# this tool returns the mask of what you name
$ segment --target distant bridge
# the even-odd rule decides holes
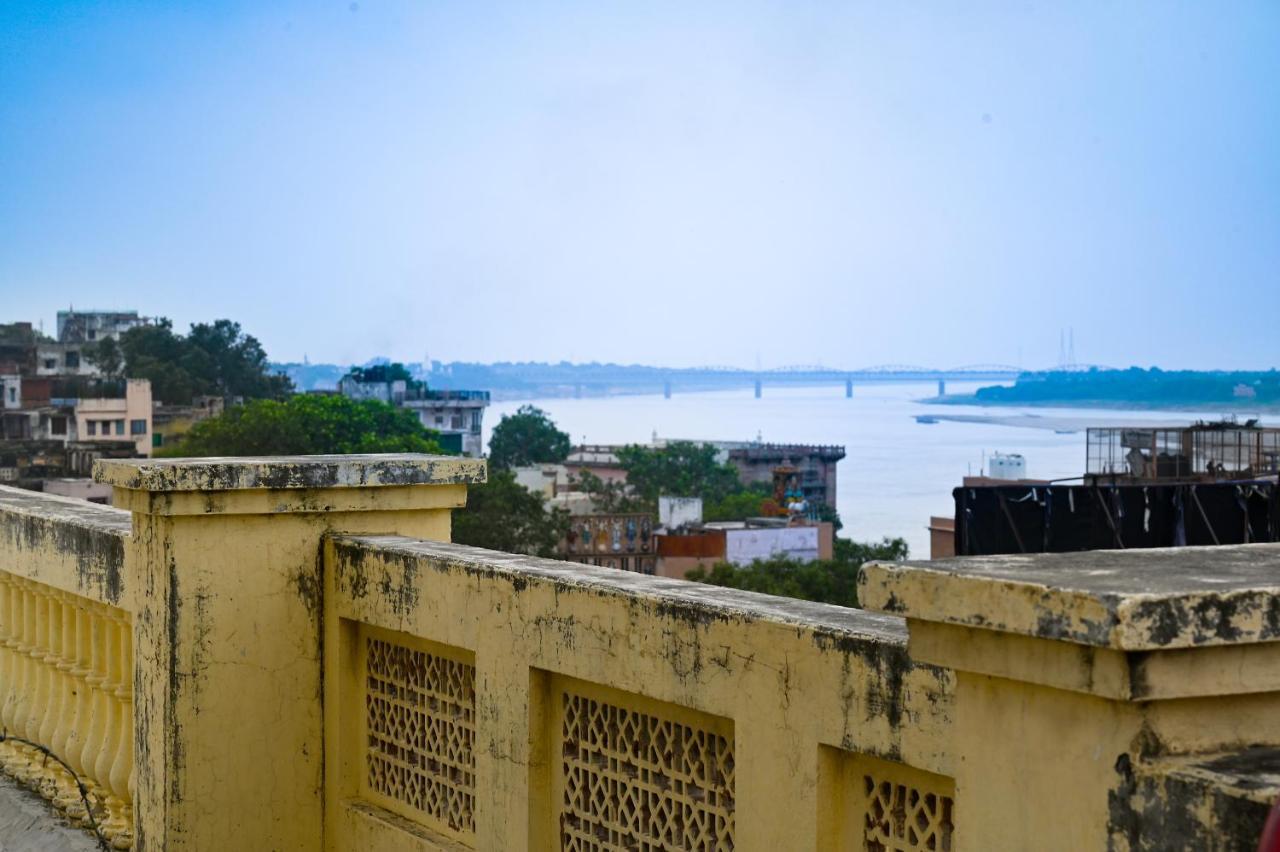
[[[939,394],[945,393],[945,382],[1001,382],[1014,380],[1026,370],[1008,364],[976,364],[942,369],[909,364],[883,364],[847,369],[816,365],[793,365],[757,370],[719,365],[679,368],[607,364],[525,364],[490,365],[492,379],[508,387],[540,392],[571,393],[575,396],[621,393],[663,393],[668,396],[677,391],[684,392],[753,387],[758,397],[766,386],[799,386],[844,385],[848,397],[856,385],[899,383],[937,383]],[[431,378],[433,385],[446,387],[448,383]]]

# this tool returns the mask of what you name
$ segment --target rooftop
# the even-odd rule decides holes
[[[1130,651],[1162,649],[1280,640],[1280,545],[1243,545],[1226,547],[1099,551],[1050,554],[990,556],[920,562],[867,564],[859,580],[859,597],[868,607],[920,619]]]

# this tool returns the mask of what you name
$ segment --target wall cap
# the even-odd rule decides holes
[[[364,454],[269,457],[233,457],[116,460],[99,460],[94,463],[93,479],[119,488],[155,492],[207,492],[260,489],[310,489],[429,485],[478,484],[487,480],[487,463],[482,459],[420,454]]]
[[[955,558],[928,562],[868,563],[859,575],[859,598],[867,608],[924,622],[941,622],[1126,651],[1143,651],[1280,641],[1280,544],[1229,546]]]

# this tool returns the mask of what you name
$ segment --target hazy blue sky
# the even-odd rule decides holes
[[[0,6],[0,318],[52,320],[58,307],[131,307],[186,323],[223,316],[239,319],[280,359],[359,361],[377,353],[408,360],[611,360],[679,364],[1016,363],[1037,367],[1057,360],[1060,328],[1074,327],[1078,360],[1112,365],[1269,366],[1280,364],[1280,3],[668,3],[496,4],[427,2],[79,3],[9,1]]]

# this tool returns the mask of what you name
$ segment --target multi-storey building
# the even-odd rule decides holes
[[[490,403],[489,391],[465,390],[430,390],[422,382],[400,379],[370,381],[354,374],[348,374],[339,381],[339,392],[345,397],[360,400],[371,399],[412,410],[425,427],[440,434],[440,443],[446,450],[475,458],[483,456],[482,422],[484,410]]]
[[[837,499],[837,464],[846,454],[844,446],[827,445],[754,443],[730,449],[727,454],[727,461],[736,468],[743,484],[764,483],[772,484],[778,481],[779,472],[787,473],[788,488],[794,488],[803,494],[804,500],[812,505],[824,504],[835,508]]]

